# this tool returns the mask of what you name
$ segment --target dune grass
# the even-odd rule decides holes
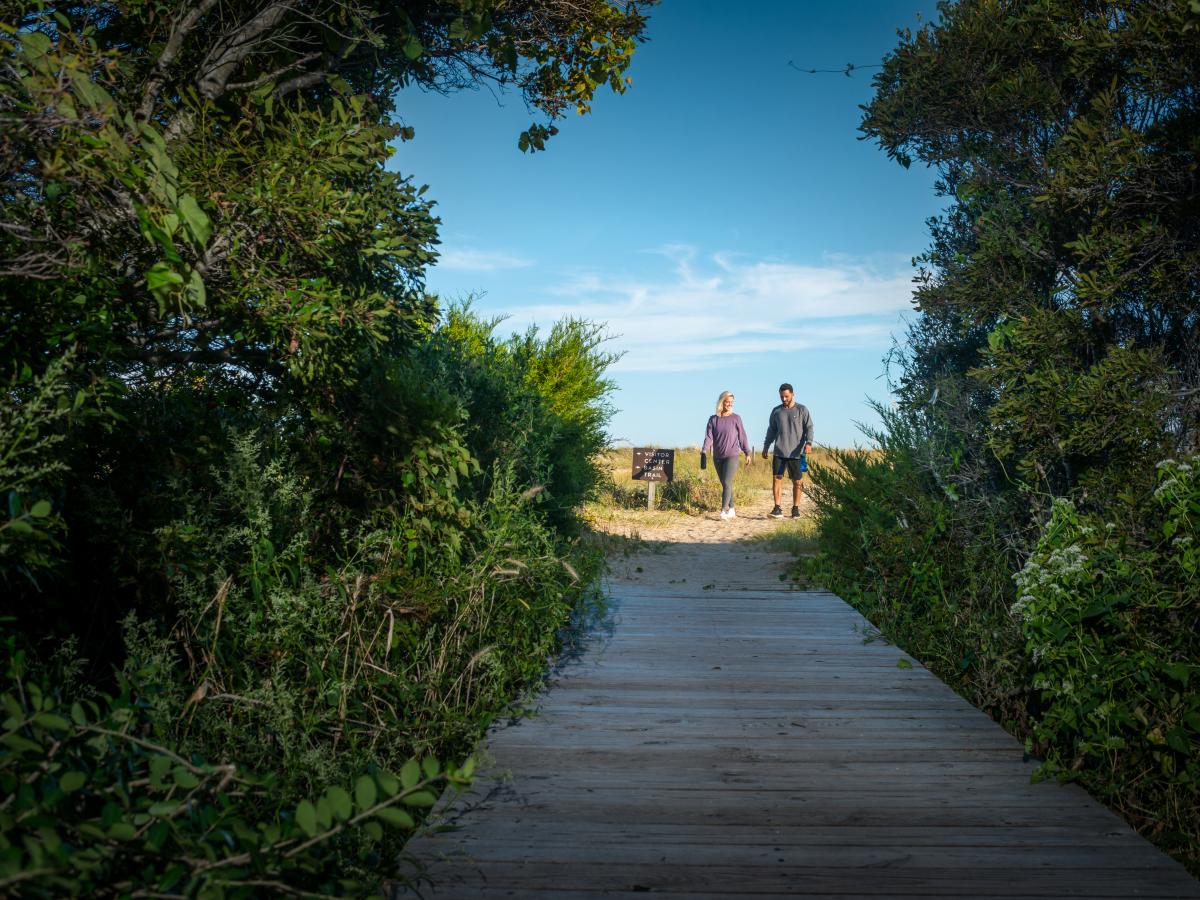
[[[647,514],[646,526],[662,522],[662,513],[700,514],[720,508],[721,486],[711,463],[706,470],[699,469],[700,452],[698,447],[675,448],[674,481],[657,483],[656,511],[646,510],[647,483],[632,479],[632,448],[610,448],[601,455],[601,466],[609,475],[600,485],[598,496],[588,513],[604,517],[605,509],[630,510],[643,509]],[[744,506],[760,498],[762,491],[772,489],[771,463],[755,453],[748,465],[744,462],[740,465],[735,478],[734,499],[735,506]],[[809,455],[810,464],[831,465],[834,459],[826,449],[817,447]]]

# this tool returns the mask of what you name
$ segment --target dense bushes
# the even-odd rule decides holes
[[[539,676],[576,609],[587,600],[598,560],[550,526],[591,487],[575,460],[590,460],[601,443],[603,419],[574,404],[602,405],[607,388],[593,327],[563,322],[545,341],[532,332],[504,342],[465,309],[453,309],[429,338],[403,359],[381,358],[339,429],[313,432],[264,405],[214,403],[223,393],[200,380],[151,385],[127,393],[104,428],[65,429],[49,374],[1,437],[13,447],[53,440],[63,462],[40,476],[56,478],[52,508],[69,510],[65,536],[34,494],[21,493],[24,468],[5,471],[15,511],[3,532],[36,544],[6,543],[7,606],[24,637],[8,636],[18,653],[52,650],[39,636],[74,637],[68,670],[36,683],[13,670],[2,767],[7,794],[26,781],[45,786],[28,808],[1,820],[0,855],[23,895],[54,894],[59,888],[104,893],[130,877],[188,894],[257,877],[292,884],[319,876],[328,890],[364,889],[389,871],[406,829],[381,830],[370,821],[405,823],[393,813],[349,819],[334,840],[294,853],[313,829],[296,830],[300,806],[310,797],[337,806],[341,788],[368,776],[383,794],[411,757],[463,758],[492,716]],[[79,749],[70,769],[43,770],[44,753],[55,741]],[[191,774],[175,790],[146,775],[163,758]],[[504,438],[468,424],[468,409],[485,405]],[[230,806],[221,774],[235,771],[251,785]],[[198,855],[209,862],[191,869],[168,865],[173,854]],[[50,776],[83,772],[87,781],[60,791]],[[47,816],[63,821],[63,836],[39,836]],[[90,700],[74,718],[64,715],[78,697]],[[139,447],[171,448],[158,456],[135,455]],[[559,459],[568,459],[571,477],[555,476]],[[123,674],[115,682],[103,673],[114,662]],[[211,847],[213,828],[231,837]],[[170,804],[189,797],[186,817]],[[86,854],[59,852],[59,839]]]
[[[880,445],[880,454],[832,450],[834,465],[814,465],[809,495],[814,500],[821,550],[817,577],[859,607],[871,621],[997,719],[1017,729],[1027,725],[1029,686],[1020,632],[1009,611],[1014,598],[1011,576],[1022,532],[1014,527],[1017,517],[1003,499],[971,490],[969,477],[963,470],[939,472],[930,462],[950,462],[959,452],[954,435],[936,428],[926,417],[880,408],[885,427],[873,435]]]
[[[1016,577],[1018,597],[1012,608],[1025,638],[1038,704],[1033,743],[1044,749],[1048,773],[1086,772],[1087,783],[1102,797],[1141,818],[1145,811],[1161,811],[1148,826],[1154,837],[1183,853],[1200,844],[1196,807],[1200,800],[1200,624],[1197,539],[1200,534],[1199,456],[1190,462],[1164,461],[1159,467],[1159,484],[1136,530],[1079,510],[1068,500],[1058,500],[1032,554]]]
[[[808,565],[808,573],[849,600],[881,630],[1025,741],[1029,750],[1044,760],[1042,774],[1078,780],[1165,848],[1196,868],[1200,843],[1200,755],[1200,583],[1196,547],[1200,537],[1200,486],[1194,473],[1200,461],[1160,463],[1158,487],[1119,506],[1102,509],[1054,499],[1045,524],[1026,526],[1010,499],[959,494],[950,480],[940,486],[925,467],[929,445],[899,443],[904,428],[893,414],[881,436],[883,455],[836,453],[839,467],[818,467],[814,487],[821,555]]]
[[[932,239],[914,295],[920,311],[897,355],[896,408],[883,408],[879,456],[840,458],[842,466],[815,471],[821,550],[820,575],[935,671],[1027,740],[1048,773],[1079,781],[1200,872],[1200,783],[1196,772],[1200,590],[1194,562],[1198,505],[1193,460],[1200,443],[1200,319],[1195,302],[1200,281],[1200,185],[1196,171],[1200,17],[1192,3],[1138,2],[999,4],[964,0],[940,5],[940,19],[910,35],[885,59],[862,128],[905,166],[917,159],[937,168],[948,211],[931,221]]]
[[[486,82],[513,86],[542,117],[518,138],[523,150],[541,150],[568,107],[584,113],[605,84],[617,93],[645,25],[642,3],[596,0],[538,8],[492,0],[62,4],[18,0],[0,5],[0,380],[0,635],[9,654],[0,770],[0,894],[23,896],[146,894],[164,896],[367,891],[390,872],[411,820],[402,807],[428,805],[427,785],[460,779],[436,761],[466,756],[484,724],[539,674],[570,616],[588,599],[596,561],[572,541],[570,508],[590,490],[607,411],[601,333],[581,321],[503,341],[464,308],[440,314],[423,276],[436,254],[438,220],[423,187],[386,164],[397,142],[414,138],[392,113],[401,87],[416,84],[443,92]]]
[[[67,693],[61,672],[30,678],[24,652],[6,639],[3,751],[0,755],[0,784],[6,797],[0,810],[0,881],[7,896],[104,896],[150,891],[162,896],[257,896],[269,893],[359,894],[368,891],[388,865],[386,833],[411,829],[414,811],[431,805],[442,784],[461,784],[472,768],[442,770],[433,758],[409,762],[395,774],[375,766],[352,782],[331,781],[325,790],[294,805],[284,802],[273,773],[251,773],[225,756],[202,759],[196,752],[148,738],[147,704],[140,699],[165,675],[146,664],[124,675],[119,693],[111,698]]]

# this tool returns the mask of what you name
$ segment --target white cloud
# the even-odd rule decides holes
[[[698,262],[698,252],[690,246],[673,244],[654,250],[672,262],[671,276],[658,280],[613,279],[594,273],[581,273],[550,291],[553,300],[512,310],[509,324],[518,328],[534,322],[545,326],[567,315],[605,322],[616,337],[611,347],[626,352],[617,369],[628,371],[688,371],[789,349],[885,347],[902,311],[911,309],[912,271],[908,266],[893,265],[888,271],[846,258],[834,258],[824,265],[803,265],[717,254]]]
[[[533,261],[503,252],[482,250],[469,248],[451,248],[440,251],[436,267],[447,270],[480,271],[485,272],[509,269],[527,268],[533,265]]]

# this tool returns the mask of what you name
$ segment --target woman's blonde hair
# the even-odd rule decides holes
[[[726,390],[719,395],[716,405],[716,413],[719,417],[721,413],[723,402],[726,397],[733,396],[733,392]]]

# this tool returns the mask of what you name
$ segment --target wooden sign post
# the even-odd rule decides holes
[[[674,465],[674,449],[633,448],[632,479],[648,481],[647,509],[655,509],[655,484],[660,481],[673,481]]]

